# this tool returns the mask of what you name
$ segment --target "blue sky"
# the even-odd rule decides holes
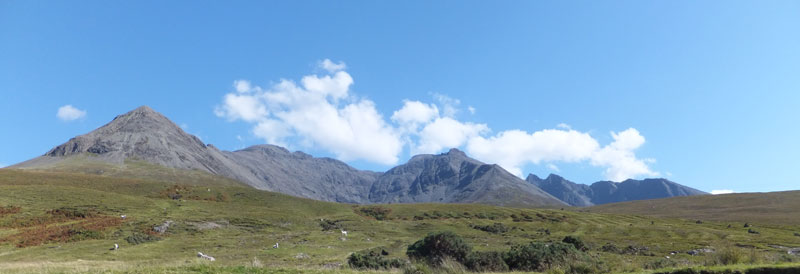
[[[111,121],[114,116],[147,104],[204,140],[228,151],[271,140],[319,156],[338,157],[359,168],[382,170],[407,160],[413,152],[434,152],[443,144],[453,144],[485,162],[495,161],[523,176],[531,172],[544,176],[552,171],[582,184],[629,175],[633,177],[664,177],[702,190],[767,191],[797,189],[800,125],[800,3],[791,1],[440,1],[389,2],[385,1],[294,1],[290,4],[270,2],[84,1],[79,3],[32,1],[1,1],[0,6],[0,115],[4,130],[0,137],[0,164],[9,165],[43,154],[50,148]],[[278,102],[262,98],[292,93],[311,95],[315,88],[303,85],[303,78],[344,80],[344,90],[324,85],[316,106],[331,107],[342,125],[350,125],[358,143],[334,142],[316,135],[336,134],[313,127],[326,123],[293,119],[304,115],[302,102]],[[251,97],[267,112],[244,120],[241,105],[227,105],[226,96]],[[347,116],[380,118],[372,128]],[[254,131],[267,120],[284,131]],[[246,80],[250,88],[237,90],[233,82]],[[429,131],[423,129],[432,124],[451,126]],[[340,67],[325,69],[320,63],[325,60]],[[509,152],[514,157],[504,157],[503,149],[523,147]],[[73,106],[59,117],[59,107]],[[393,114],[407,106],[407,116]],[[345,73],[353,82],[334,77]],[[295,83],[291,91],[280,83]],[[422,118],[425,109],[437,111]]]

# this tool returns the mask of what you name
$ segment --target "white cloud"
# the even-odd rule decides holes
[[[459,147],[465,144],[469,139],[477,137],[482,133],[490,131],[485,124],[463,123],[449,117],[441,117],[426,125],[422,129],[418,134],[419,138],[419,143],[417,147],[412,148],[412,154],[425,153],[435,153],[446,149]]]
[[[348,93],[354,79],[346,72],[340,70],[345,68],[343,63],[334,64],[328,60],[320,61],[320,67],[331,73],[326,75],[309,75],[302,78],[300,85],[288,80],[283,80],[267,89],[253,87],[253,92],[246,94],[226,94],[221,105],[215,109],[216,115],[232,121],[242,120],[253,124],[253,134],[273,144],[287,146],[288,140],[294,138],[303,146],[320,148],[333,153],[341,160],[365,160],[382,164],[396,164],[404,143],[398,131],[386,122],[370,100],[354,98]]]
[[[57,112],[57,113],[56,117],[63,121],[71,121],[75,120],[80,119],[86,116],[87,112],[85,110],[81,110],[76,108],[71,105],[66,105],[61,107],[60,107]]]
[[[442,107],[442,112],[443,116],[448,117],[454,117],[459,112],[458,107],[461,103],[460,100],[452,98],[443,94],[437,93],[432,93],[434,99],[440,103]]]
[[[235,90],[239,93],[246,93],[252,91],[252,87],[250,82],[246,80],[235,80],[234,82],[234,86]]]
[[[474,115],[476,113],[476,109],[472,106],[468,106],[468,111],[471,112],[469,113]]]
[[[487,163],[497,163],[518,176],[522,176],[522,168],[528,164],[541,164],[554,171],[559,171],[558,163],[584,163],[603,168],[605,179],[619,181],[640,176],[654,176],[659,174],[648,167],[656,160],[638,158],[634,152],[645,143],[645,138],[634,128],[609,133],[614,141],[603,146],[588,133],[575,130],[565,123],[557,124],[556,129],[547,129],[531,132],[515,129],[505,130],[492,134],[488,125],[462,121],[456,118],[461,102],[444,94],[432,93],[435,103],[404,99],[402,107],[386,118],[378,111],[373,101],[352,94],[351,87],[354,82],[344,63],[334,63],[326,59],[318,63],[318,71],[325,71],[320,75],[313,74],[302,77],[299,83],[284,79],[266,88],[253,85],[247,80],[234,81],[235,92],[227,93],[214,111],[216,115],[231,121],[244,121],[252,125],[251,134],[272,144],[284,146],[296,145],[326,151],[343,161],[362,160],[385,165],[395,165],[406,146],[411,154],[440,152],[452,148],[462,147],[473,157]],[[475,109],[469,105],[466,110],[474,114]]]
[[[618,133],[611,133],[615,141],[603,147],[589,134],[570,129],[546,129],[540,131],[529,133],[519,130],[507,130],[488,138],[478,136],[470,140],[467,146],[467,152],[484,161],[497,163],[518,176],[522,176],[522,166],[528,163],[538,164],[559,162],[574,163],[586,161],[595,166],[604,167],[606,180],[620,181],[643,175],[658,175],[647,167],[647,161],[636,158],[633,151],[644,143],[644,139],[634,128]]]
[[[419,125],[430,122],[430,121],[439,116],[439,111],[436,105],[432,104],[427,104],[417,101],[404,100],[404,106],[399,110],[395,111],[391,117],[391,120],[403,126],[410,131],[416,131]]]
[[[266,107],[257,96],[248,94],[238,94],[230,93],[225,95],[223,105],[216,107],[215,112],[217,116],[226,118],[230,121],[234,121],[240,119],[249,122],[255,122],[267,116],[268,112]]]
[[[329,72],[329,73],[333,73],[339,71],[345,70],[346,68],[346,64],[342,62],[338,63],[333,63],[331,60],[327,59],[322,60],[324,61],[320,61],[318,66],[323,69]]]
[[[712,190],[710,193],[713,195],[728,194],[735,193],[735,191],[731,190],[724,189],[722,190]]]

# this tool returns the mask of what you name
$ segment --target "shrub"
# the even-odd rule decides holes
[[[678,265],[677,261],[669,259],[664,258],[660,258],[658,259],[653,261],[649,261],[644,264],[644,268],[647,269],[653,269],[672,268],[678,266]]]
[[[323,219],[319,223],[319,224],[322,229],[322,231],[327,231],[334,230],[338,229],[343,230],[345,229],[343,225],[341,223],[340,225],[340,220],[335,221]]]
[[[367,216],[375,218],[377,220],[389,220],[389,214],[391,213],[391,209],[389,208],[384,207],[380,206],[371,206],[369,207],[361,207],[359,210],[360,214],[364,216]]]
[[[794,236],[800,237],[800,233],[796,232],[795,231]]]
[[[388,258],[384,257],[389,254],[385,250],[378,248],[374,249],[370,249],[352,253],[348,258],[348,263],[352,268],[359,269],[371,269],[375,270],[397,268],[405,267],[405,262],[397,258]]]
[[[748,233],[753,234],[760,234],[759,232],[751,228],[749,230],[748,228]]]
[[[537,242],[532,242],[527,244],[515,245],[511,249],[503,258],[511,270],[532,271],[544,271],[556,266],[566,266],[568,262],[577,262],[583,259],[580,253],[573,245],[564,243],[555,243],[549,244]]]
[[[511,230],[508,227],[501,223],[495,223],[492,225],[471,225],[472,228],[483,231],[495,234],[505,233]]]
[[[573,236],[567,236],[561,241],[564,243],[570,244],[574,246],[577,250],[583,251],[587,251],[589,249],[587,245],[583,242],[583,240],[577,237]]]
[[[469,270],[477,272],[505,272],[509,270],[508,266],[505,262],[503,257],[503,253],[499,252],[473,252],[468,255],[464,264]]]
[[[129,243],[133,245],[143,244],[144,243],[158,241],[162,239],[159,237],[147,234],[141,233],[133,233],[133,234],[125,238],[125,240]]]
[[[620,253],[620,249],[615,245],[612,243],[607,243],[603,246],[602,246],[600,250],[604,252],[615,253]]]
[[[728,265],[737,264],[744,261],[744,255],[740,249],[729,246],[724,247],[719,249],[712,253],[707,264],[714,265]]]
[[[427,265],[423,263],[414,263],[416,264],[407,265],[409,266],[405,267],[403,273],[406,274],[432,274],[433,272],[428,265]]]
[[[408,257],[413,260],[424,260],[431,265],[438,266],[447,258],[451,258],[459,262],[464,262],[467,256],[471,251],[472,247],[466,243],[461,237],[452,232],[440,232],[429,234],[423,239],[416,242],[408,247],[407,252]]]

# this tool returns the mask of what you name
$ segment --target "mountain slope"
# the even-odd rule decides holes
[[[707,193],[661,178],[657,179],[652,179],[636,180],[630,179],[619,183],[608,181],[600,181],[592,184],[591,186],[583,184],[577,184],[554,174],[549,175],[546,179],[542,179],[530,173],[526,180],[530,183],[539,187],[550,194],[573,206],[588,206],[611,203],[639,200],[655,199],[682,196],[706,195]]]
[[[531,174],[525,180],[537,186],[548,193],[572,206],[590,206],[595,204],[592,201],[593,194],[591,187],[583,184],[577,184],[555,174],[551,174],[545,179],[541,179],[535,175]]]
[[[325,158],[314,158],[302,153],[290,153],[284,149],[272,146],[257,146],[234,152],[222,152],[212,145],[206,145],[198,138],[185,132],[163,115],[146,106],[142,106],[125,114],[117,116],[109,123],[89,133],[74,138],[50,150],[45,155],[10,167],[26,169],[55,169],[71,171],[78,171],[78,167],[89,173],[101,173],[109,169],[125,169],[131,159],[174,169],[202,171],[236,180],[262,190],[268,190],[303,197],[327,201],[348,202],[363,202],[367,196],[368,184],[376,175],[372,173],[356,170],[339,161]],[[139,174],[124,177],[147,177],[147,170],[139,170]],[[351,186],[342,186],[343,182],[351,183]]]
[[[527,183],[496,165],[489,165],[470,158],[464,153],[456,149],[452,149],[448,152],[438,155],[416,155],[405,164],[394,168],[381,175],[372,187],[369,198],[371,202],[380,203],[405,203],[428,202],[455,203],[481,203],[499,205],[530,206],[560,206],[566,204],[534,186]]]
[[[407,203],[430,202],[453,203],[478,203],[521,206],[560,206],[565,204],[536,187],[525,182],[496,165],[486,165],[468,157],[462,152],[454,150],[444,155],[421,155],[413,157],[410,162],[384,173],[357,170],[340,161],[328,158],[316,158],[301,152],[291,152],[278,146],[260,145],[232,152],[218,150],[212,145],[203,144],[200,139],[187,133],[164,116],[145,105],[118,117],[109,123],[87,134],[75,137],[49,151],[45,155],[16,165],[11,168],[42,169],[164,180],[174,180],[189,171],[200,171],[232,179],[259,189],[319,200],[352,203]],[[160,168],[132,168],[148,164],[178,170],[171,175]],[[212,181],[220,181],[213,178],[203,178]]]
[[[232,152],[223,152],[227,157],[244,168],[255,177],[260,179],[250,184],[261,189],[273,189],[279,192],[295,196],[321,200],[352,203],[366,203],[370,187],[380,173],[358,170],[340,161],[329,158],[315,158],[302,152],[290,152],[284,148],[272,145],[259,145]]]
[[[600,205],[581,209],[585,211],[603,213],[626,214],[660,217],[687,218],[698,220],[729,221],[800,225],[800,214],[797,210],[800,206],[800,191],[786,191],[782,192],[756,193],[743,193],[719,195],[708,195],[677,197],[662,199],[644,200]]]

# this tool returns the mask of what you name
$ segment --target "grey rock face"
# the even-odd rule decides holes
[[[415,203],[428,202],[451,203],[480,203],[513,206],[560,206],[566,204],[581,206],[619,201],[702,194],[703,193],[662,179],[650,179],[642,181],[629,180],[622,183],[598,182],[591,186],[575,184],[555,175],[543,180],[532,175],[528,177],[529,184],[496,165],[484,164],[455,149],[441,155],[417,155],[404,164],[383,173],[357,170],[338,160],[327,158],[316,158],[301,152],[291,152],[278,146],[260,145],[232,152],[218,150],[212,145],[206,145],[198,138],[185,132],[166,117],[146,106],[142,106],[128,113],[118,116],[109,123],[89,133],[73,138],[49,151],[43,156],[15,165],[10,168],[44,168],[78,155],[106,163],[124,164],[126,160],[135,159],[171,168],[203,171],[233,179],[256,188],[319,200],[353,203]]]
[[[405,164],[391,169],[379,177],[371,189],[369,200],[374,203],[410,203],[429,202],[452,203],[481,203],[497,205],[538,206],[556,206],[565,205],[564,203],[536,187],[527,183],[496,165],[485,164],[468,157],[462,152],[456,149],[452,149],[447,153],[436,155],[416,155]]]
[[[591,186],[583,184],[576,184],[557,175],[552,174],[545,179],[541,179],[535,175],[530,174],[526,181],[539,187],[552,195],[573,206],[589,206],[610,203],[638,200],[665,198],[679,196],[706,195],[707,193],[661,178],[657,179],[653,179],[635,180],[631,179],[618,183],[607,181],[600,181],[592,184]]]
[[[48,152],[44,156],[13,166],[17,168],[30,168],[43,167],[79,155],[89,155],[91,159],[109,163],[122,164],[128,159],[136,159],[172,168],[198,170],[234,179],[256,188],[319,200],[354,203],[411,202],[482,203],[502,205],[536,206],[543,205],[563,205],[563,203],[541,190],[508,173],[497,165],[487,165],[468,157],[462,151],[454,150],[442,155],[421,155],[413,157],[408,163],[384,173],[357,170],[340,161],[328,158],[316,158],[301,152],[291,152],[281,147],[270,145],[259,145],[232,152],[221,151],[211,145],[205,145],[196,137],[188,134],[165,117],[145,105],[128,113],[118,116],[111,122],[87,134],[76,137]]]
[[[128,113],[118,116],[111,122],[87,134],[72,138],[67,142],[54,148],[43,156],[61,158],[88,153],[95,159],[106,162],[121,164],[127,159],[138,159],[168,167],[195,170],[200,170],[237,179],[241,179],[235,175],[240,171],[233,168],[234,164],[229,160],[218,150],[212,146],[206,146],[199,138],[188,134],[161,114],[146,106],[142,106]],[[26,163],[22,163],[18,167],[27,167]]]
[[[594,205],[591,200],[593,196],[593,191],[589,186],[582,184],[577,184],[555,174],[551,174],[545,179],[541,179],[535,175],[531,174],[525,179],[530,183],[537,186],[548,193],[572,206],[589,206]]]
[[[227,157],[242,167],[255,178],[250,184],[261,189],[269,189],[290,195],[320,200],[353,203],[366,203],[370,186],[381,173],[357,170],[340,161],[328,158],[315,158],[302,152],[290,152],[284,148],[272,145],[259,145],[232,152],[223,152]]]

